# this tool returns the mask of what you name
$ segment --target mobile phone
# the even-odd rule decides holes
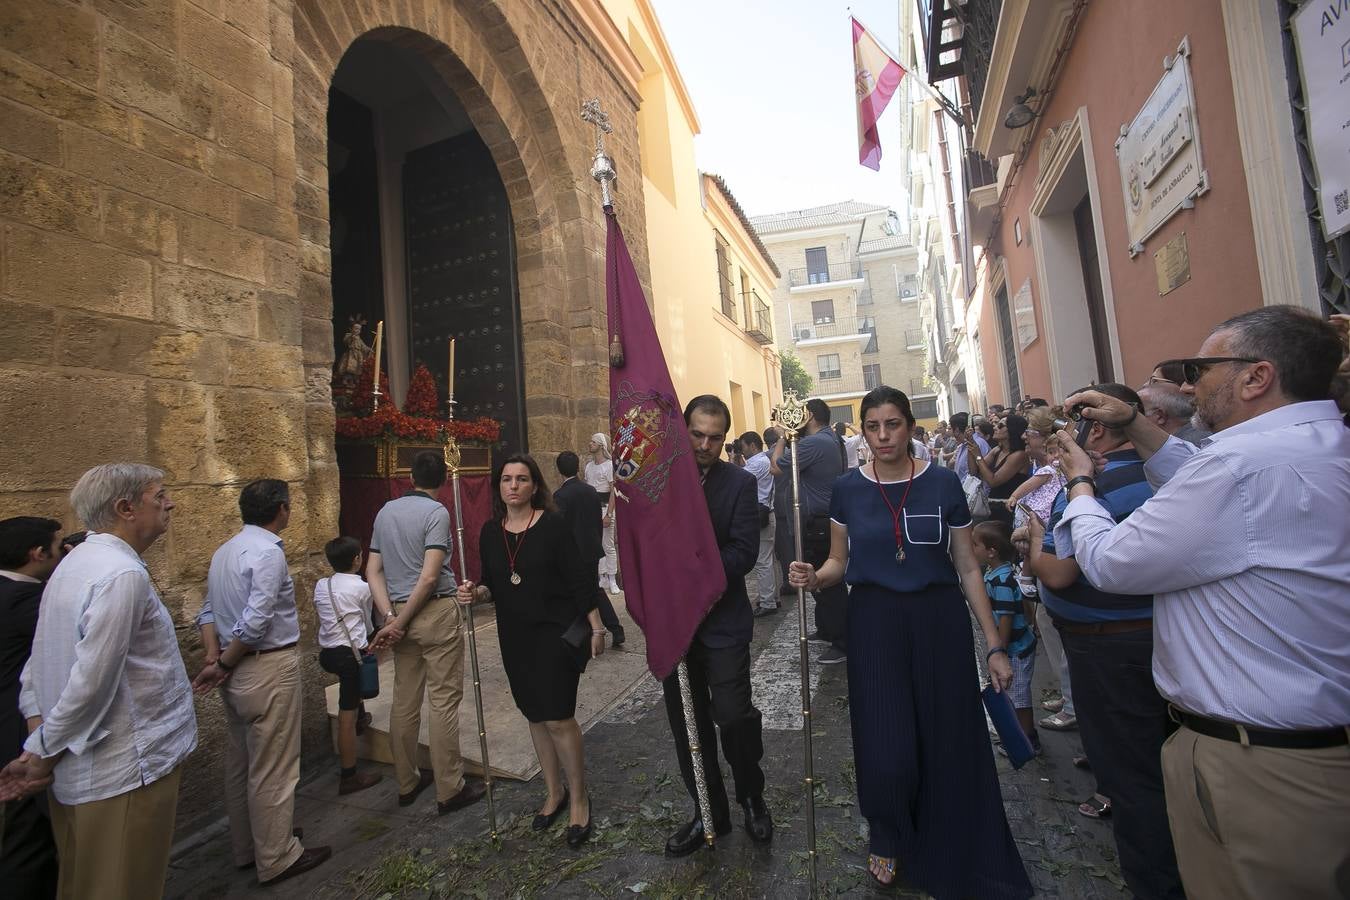
[[[1016,509],[1021,511],[1028,519],[1034,517],[1036,514],[1027,506],[1025,502],[1020,501],[1016,503]]]

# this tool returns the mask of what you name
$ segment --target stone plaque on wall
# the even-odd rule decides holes
[[[1189,69],[1189,40],[1184,37],[1176,52],[1164,60],[1164,74],[1134,119],[1123,127],[1115,145],[1122,183],[1131,257],[1141,252],[1143,243],[1179,210],[1193,204],[1193,199],[1208,190],[1207,173],[1203,166],[1196,120],[1193,85]]]

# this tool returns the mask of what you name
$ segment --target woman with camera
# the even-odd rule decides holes
[[[987,456],[982,454],[969,434],[966,439],[970,469],[989,485],[990,518],[1005,522],[1011,527],[1013,523],[1013,511],[1007,500],[1029,476],[1029,460],[1024,435],[1028,427],[1027,419],[1013,413],[997,421],[994,427],[994,440],[998,447]]]
[[[838,478],[831,494],[829,556],[818,570],[806,562],[792,562],[789,581],[812,592],[846,581],[851,587],[847,612],[849,703],[860,808],[869,825],[869,872],[882,887],[894,883],[899,868],[907,885],[938,897],[1027,898],[1033,892],[1007,824],[981,704],[968,606],[989,645],[989,666],[997,691],[1008,688],[1013,675],[993,617],[971,538],[971,518],[959,480],[953,472],[913,456],[911,438],[915,418],[903,392],[882,385],[862,398],[861,419],[873,461]]]
[[[533,830],[545,831],[566,808],[571,818],[565,841],[575,849],[590,839],[593,830],[590,795],[586,789],[582,732],[574,716],[578,686],[586,661],[603,653],[606,639],[596,604],[596,591],[567,522],[554,507],[538,465],[530,455],[515,454],[498,466],[492,518],[482,526],[479,546],[482,583],[462,582],[456,591],[460,604],[494,601],[502,660],[516,705],[526,717],[547,790],[544,806],[532,822]]]

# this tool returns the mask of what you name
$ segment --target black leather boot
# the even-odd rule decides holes
[[[754,796],[742,802],[742,807],[745,813],[744,826],[751,839],[757,843],[767,843],[771,841],[773,836],[773,822],[770,814],[761,796]]]

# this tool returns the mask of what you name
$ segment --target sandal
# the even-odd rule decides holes
[[[1062,695],[1055,698],[1042,701],[1040,705],[1046,711],[1052,713],[1057,713],[1064,708],[1066,701]]]
[[[1048,717],[1042,718],[1039,723],[1041,727],[1051,730],[1058,731],[1062,731],[1073,730],[1077,728],[1077,720],[1075,715],[1067,714],[1062,711]]]
[[[875,883],[880,887],[887,888],[895,882],[896,861],[894,858],[888,858],[869,853],[868,860],[868,871]],[[884,879],[878,875],[874,866],[888,877]]]
[[[1103,819],[1110,818],[1112,810],[1111,800],[1098,794],[1094,794],[1093,796],[1079,805],[1078,810],[1081,815],[1094,819]]]

